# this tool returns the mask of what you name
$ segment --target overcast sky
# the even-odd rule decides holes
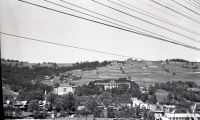
[[[196,51],[191,49],[165,42],[132,33],[101,25],[87,21],[51,11],[14,0],[0,0],[0,27],[2,32],[49,41],[64,44],[102,51],[125,55],[147,60],[161,60],[173,58],[181,58],[193,61],[200,61],[200,51]],[[1,35],[1,58],[14,59],[31,62],[50,62],[67,63],[84,61],[103,60],[124,60],[127,58],[92,52],[54,45],[12,37],[4,35]],[[65,0],[67,1],[83,7],[105,15],[150,31],[196,47],[200,48],[200,43],[191,40],[176,34],[157,27],[133,18],[100,5],[90,0]],[[122,1],[127,2],[144,10],[161,17],[166,20],[171,21],[183,27],[200,33],[200,25],[184,17],[162,7],[157,5],[149,0],[124,0]],[[173,30],[186,36],[192,37],[200,41],[200,36],[188,32],[140,14],[113,4],[105,0],[97,0],[106,4],[138,17]],[[49,7],[66,12],[82,16],[96,20],[96,19],[53,5],[42,0],[27,0],[27,1]],[[189,11],[169,0],[167,4],[179,11],[195,19],[200,20],[200,16]],[[200,13],[200,10],[188,4],[183,2],[183,0],[175,0],[177,1],[199,13]],[[52,1],[75,9],[75,7],[66,4],[57,0],[49,0]],[[121,4],[118,0],[112,0]],[[155,0],[158,1],[166,1],[164,0]]]

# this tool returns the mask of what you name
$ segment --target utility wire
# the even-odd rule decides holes
[[[200,5],[197,5],[199,4],[192,0],[189,0],[190,2],[191,3],[199,8],[200,8]]]
[[[171,7],[171,8],[174,8],[174,10],[176,10],[179,11],[180,13],[186,13],[185,11],[182,11],[181,9],[177,9],[177,8],[175,8],[174,6],[162,0],[160,0],[161,3],[165,3],[166,4],[166,7],[168,5],[169,8]],[[196,16],[193,16],[193,14],[190,14],[187,12],[187,14],[184,15],[187,15],[188,14],[188,16],[190,16],[191,18],[195,18]],[[178,4],[180,6],[186,9],[185,6],[183,7],[183,5],[182,4],[180,5],[180,4],[178,4],[178,2],[176,3],[176,1],[173,3]],[[171,0],[173,2],[173,0]],[[198,18],[196,20],[198,20]],[[189,9],[189,8],[187,10]],[[192,12],[190,11],[190,12]],[[182,5],[182,6],[181,5]]]
[[[71,16],[77,18],[89,21],[95,23],[96,23],[110,27],[125,31],[132,33],[137,34],[151,38],[152,38],[163,41],[177,45],[192,49],[198,51],[200,51],[200,48],[199,48],[189,45],[179,42],[175,41],[177,42],[167,40],[165,39],[154,36],[149,35],[141,33],[142,32],[138,33],[140,32],[131,31],[126,29],[111,25],[97,21],[82,17],[72,14],[65,12],[64,12],[57,10],[47,7],[36,4],[29,2],[21,0],[18,1],[23,2],[27,4],[39,7],[45,9],[59,13]],[[55,43],[58,44],[60,43]]]
[[[195,0],[193,0],[195,3],[200,4],[200,2]]]
[[[53,42],[51,42],[43,40],[33,38],[21,36],[16,35],[3,32],[0,32],[2,34],[9,36],[20,38],[28,40],[35,41],[43,43],[51,44],[61,46],[73,48],[81,50],[89,51],[94,52],[106,54],[111,55],[123,57],[127,57],[130,58],[131,56],[122,55],[108,52],[96,50],[84,48],[76,46],[75,46],[64,44]]]
[[[197,20],[191,17],[184,14],[169,7],[157,2],[153,0],[149,0],[156,4],[165,8],[178,14],[194,22],[198,24],[200,24],[200,21]]]
[[[200,9],[197,5],[196,7],[196,3],[195,5],[194,3],[190,1],[190,3],[188,0],[184,0],[185,2],[197,9],[200,10]]]
[[[47,0],[43,0],[45,1],[52,4],[63,8],[68,9],[72,11],[86,15],[94,18],[97,19],[104,21],[108,23],[109,23],[119,26],[123,28],[129,29],[135,31],[139,32],[141,31],[134,30],[128,27],[115,23],[101,18],[88,14],[74,9],[61,5],[54,2],[49,1]]]
[[[109,19],[113,20],[117,22],[122,23],[126,25],[131,26],[138,29],[143,30],[143,31],[151,33],[159,36],[159,34],[156,34],[150,31],[148,31],[144,29],[140,28],[128,23],[115,19],[108,16],[104,15],[100,13],[95,12],[91,10],[85,8],[71,3],[63,0],[60,0],[60,1],[65,3],[76,7],[87,11],[95,14],[98,15],[102,16]],[[61,7],[67,8],[64,6],[58,5]],[[134,29],[128,28],[132,30]],[[124,27],[127,28],[129,27]],[[46,1],[48,0],[44,0]],[[96,16],[95,18],[97,18]],[[162,37],[164,37],[163,35]]]
[[[159,0],[161,3],[165,3],[166,4],[166,7],[168,5],[169,7],[173,8],[181,13],[187,13],[187,14],[185,14],[186,15],[188,14],[191,18],[195,18],[196,16],[193,16],[193,14],[191,14],[182,10],[174,7],[173,5],[169,4],[169,3],[162,0]],[[178,4],[180,6],[184,8],[183,6],[181,6],[182,4],[180,5],[180,4],[178,4],[178,2],[176,3],[176,2],[173,3]],[[173,0],[171,0],[173,2]],[[198,20],[198,17],[197,20]],[[190,11],[190,12],[192,12]],[[177,7],[177,6],[176,7]],[[185,8],[186,9],[186,8]],[[188,9],[187,10],[188,10]]]
[[[200,15],[200,14],[193,10],[185,6],[174,0],[170,0],[177,4],[190,11],[198,15]]]
[[[103,6],[111,9],[119,12],[134,18],[147,23],[160,28],[166,30],[170,32],[181,36],[196,42],[200,43],[200,41],[196,39],[185,35],[177,32],[173,30],[169,29],[159,25],[148,21],[138,17],[125,12],[112,7],[104,4],[95,0],[91,0]]]
[[[168,15],[170,15],[176,18],[178,17],[167,12],[162,10],[162,9],[157,8],[144,2],[140,0],[136,0],[139,2],[147,6],[157,10],[164,13]]]
[[[117,0],[120,2],[133,8],[135,8],[139,10],[145,12],[143,13],[138,11],[125,6],[118,3],[114,2],[110,0],[108,1],[112,3],[113,3],[125,8],[141,14],[149,17],[156,20],[166,23],[166,24],[171,25],[178,28],[183,30],[194,34],[199,36],[200,34],[200,33],[195,32],[189,29],[185,28],[184,27],[177,24],[164,19],[160,17],[155,15],[143,10],[128,3],[124,2],[120,0]]]
[[[58,6],[61,7],[74,11],[88,16],[101,20],[105,21],[109,23],[114,24],[123,28],[124,28],[134,31],[142,33],[142,32],[140,31],[135,30],[131,28],[124,26],[123,26],[119,24],[114,23],[104,19],[93,16],[83,12],[81,12],[77,10],[72,9],[62,5],[52,2],[51,2],[47,0],[44,0],[47,2]],[[166,37],[152,32],[138,27],[132,25],[121,21],[115,19],[104,15],[102,14],[97,13],[92,11],[89,11],[94,13],[100,15],[102,15],[107,18],[111,19],[124,24],[131,26],[138,29],[142,30],[146,32],[148,32],[152,34],[156,35],[162,38],[162,37],[173,41],[176,41],[172,39]],[[144,34],[148,35],[150,34],[143,33]]]
[[[169,40],[174,41],[176,41],[172,39],[161,35],[147,30],[137,27],[131,24],[125,23],[127,22],[120,21],[118,20],[107,16],[93,11],[82,7],[71,3],[69,2],[63,1],[65,0],[59,0],[65,3],[76,7],[87,11],[93,13],[107,18],[121,23],[125,24],[130,26],[144,31],[158,36],[161,37],[162,37]],[[50,3],[55,4],[53,2]],[[62,6],[58,5],[61,7],[64,7]],[[128,28],[132,30],[134,29]]]
[[[190,2],[197,6],[199,9],[200,7],[200,3],[197,2],[193,0],[190,0]]]

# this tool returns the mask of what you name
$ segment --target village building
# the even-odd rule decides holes
[[[155,120],[200,120],[200,114],[194,113],[170,113],[158,112],[154,112]]]
[[[76,92],[75,91],[76,86],[72,86],[68,84],[64,83],[61,83],[63,84],[59,84],[61,85],[53,89],[55,90],[53,92],[59,95],[62,95],[67,94],[71,92],[72,93]]]
[[[131,98],[132,103],[132,107],[139,107],[141,109],[147,109],[153,111],[155,111],[157,108],[157,106],[153,104],[145,103],[142,101],[134,97],[135,98]]]
[[[105,90],[116,88],[120,86],[121,85],[127,85],[129,89],[131,86],[131,81],[125,80],[117,80],[109,79],[107,80],[99,80],[94,82],[95,85],[98,86],[103,86]]]

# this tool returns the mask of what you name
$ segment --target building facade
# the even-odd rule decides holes
[[[130,81],[126,80],[111,80],[107,79],[109,80],[105,80],[95,81],[94,83],[95,85],[100,86],[100,85],[104,87],[105,90],[116,88],[120,86],[121,85],[127,85],[129,89],[131,86],[131,85]]]
[[[54,88],[54,93],[60,95],[62,95],[67,94],[71,92],[72,93],[74,93],[75,89],[75,86],[65,85],[62,84],[56,88]]]

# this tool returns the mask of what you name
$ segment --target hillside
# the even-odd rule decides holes
[[[108,61],[100,63],[97,61],[91,62],[87,62],[72,64],[64,64],[60,65],[63,66],[67,65],[68,67],[59,70],[58,68],[60,68],[59,64],[53,63],[48,63],[38,64],[25,62],[21,62],[13,60],[5,60],[3,59],[1,63],[2,64],[9,66],[9,65],[17,67],[25,67],[29,65],[32,66],[36,65],[38,69],[34,69],[33,72],[40,74],[47,75],[51,75],[49,74],[55,75],[59,72],[66,71],[64,74],[70,81],[72,83],[78,86],[80,85],[89,83],[91,81],[106,79],[114,79],[125,78],[130,79],[137,82],[140,86],[143,86],[156,83],[164,83],[168,81],[192,81],[200,85],[200,63],[198,62],[190,62],[182,60],[177,59],[179,60],[155,61],[135,61],[131,60],[123,61]],[[52,69],[46,68],[42,68],[47,66],[51,68]],[[46,74],[46,73],[48,69],[48,74]],[[67,75],[70,73],[72,75]],[[39,71],[43,71],[42,73]]]
[[[103,67],[98,67],[94,70],[90,71],[79,71],[81,78],[80,80],[72,81],[74,83],[78,85],[83,84],[85,84],[91,81],[105,79],[114,79],[125,78],[130,79],[137,82],[140,86],[147,85],[157,83],[164,83],[168,81],[184,81],[182,82],[188,81],[192,81],[200,85],[200,63],[184,62],[177,62],[171,61],[167,62],[153,61],[142,61],[144,62],[138,61],[132,62],[125,62],[124,64],[120,63],[112,63]]]

